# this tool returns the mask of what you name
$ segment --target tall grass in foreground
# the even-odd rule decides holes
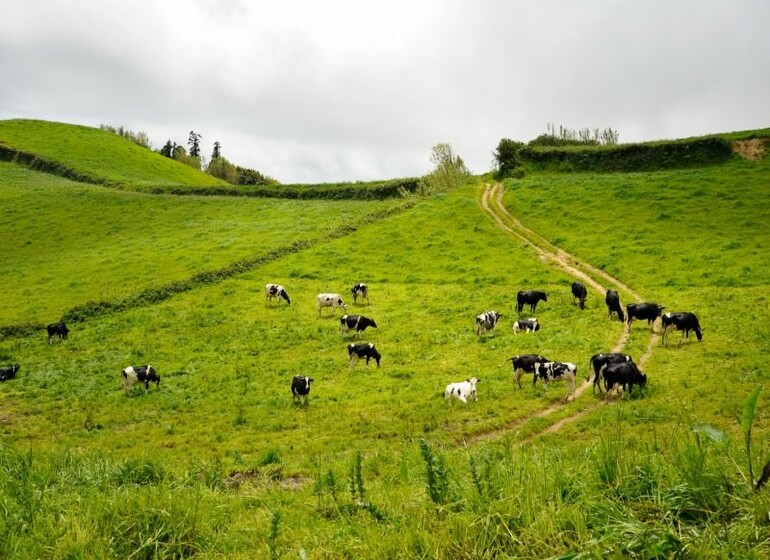
[[[18,558],[67,557],[178,558],[197,557],[416,558],[671,558],[766,557],[770,552],[770,496],[742,484],[734,466],[745,461],[741,449],[726,438],[704,438],[683,423],[680,434],[641,443],[627,427],[624,405],[608,412],[600,441],[581,450],[575,446],[518,448],[507,442],[472,450],[439,450],[425,439],[410,444],[414,452],[388,462],[369,460],[362,454],[313,467],[315,482],[302,484],[292,492],[272,492],[273,463],[256,466],[239,481],[211,465],[174,469],[158,457],[114,461],[97,454],[19,452],[0,447],[0,506],[5,515],[0,530],[0,556]],[[427,483],[425,492],[411,493],[420,477]],[[347,471],[350,496],[346,497],[340,475]]]

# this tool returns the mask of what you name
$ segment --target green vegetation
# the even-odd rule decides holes
[[[190,557],[256,558],[765,558],[770,552],[767,530],[770,494],[754,479],[770,457],[767,406],[758,390],[769,378],[770,333],[764,312],[770,299],[764,255],[770,161],[733,160],[704,168],[625,174],[537,174],[505,182],[507,209],[546,239],[619,278],[646,298],[700,315],[705,341],[655,345],[643,367],[651,381],[644,394],[605,405],[589,391],[563,406],[564,386],[513,388],[509,356],[533,351],[578,364],[581,381],[590,355],[614,347],[622,333],[621,323],[607,321],[602,292],[591,290],[584,312],[571,303],[569,275],[539,259],[531,245],[502,231],[481,209],[481,180],[472,177],[445,193],[402,201],[312,201],[155,196],[84,185],[5,163],[0,166],[0,198],[12,212],[0,229],[4,252],[3,324],[45,321],[91,300],[128,302],[111,313],[84,314],[65,342],[48,347],[42,332],[0,338],[0,364],[21,363],[18,379],[0,384],[0,556],[17,558]],[[317,318],[315,294],[338,290],[345,298],[357,281],[369,282],[371,305],[349,305],[348,311],[375,318],[379,326],[360,338],[375,343],[383,355],[382,367],[349,366],[337,315]],[[544,328],[536,333],[513,335],[515,292],[522,288],[542,288],[550,295],[536,313]],[[161,375],[160,389],[121,391],[120,369],[130,364],[151,363]],[[465,404],[441,398],[446,383],[479,376],[479,402]],[[473,317],[490,308],[505,314],[496,332],[476,338]],[[288,386],[298,372],[315,379],[307,405],[294,404]],[[651,341],[647,325],[636,322],[624,350],[639,358]],[[292,296],[292,305],[265,306],[264,283],[281,282]],[[131,298],[176,284],[188,287],[152,301]]]

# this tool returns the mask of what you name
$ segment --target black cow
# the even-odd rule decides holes
[[[512,361],[512,363],[514,378],[514,388],[517,384],[519,388],[522,388],[521,379],[524,373],[534,373],[534,364],[540,362],[549,362],[550,360],[541,355],[535,354],[524,354],[515,356],[505,361]],[[533,376],[533,386],[536,382],[537,376]]]
[[[359,315],[350,315],[344,314],[340,319],[340,329],[342,333],[346,333],[353,328],[358,336],[363,331],[368,327],[377,328],[376,322],[372,319]]]
[[[292,381],[291,388],[294,401],[305,402],[310,391],[310,383],[314,381],[314,379],[300,375],[295,375]]]
[[[478,337],[486,331],[491,331],[495,328],[498,321],[503,315],[493,310],[481,313],[477,316],[475,321],[476,327],[476,333]]]
[[[610,289],[606,291],[605,301],[608,308],[608,318],[612,318],[613,313],[617,314],[618,318],[621,322],[625,322],[625,317],[620,301],[619,295],[617,291]]]
[[[291,300],[283,286],[277,284],[271,283],[265,284],[265,293],[266,305],[270,303],[274,298],[277,299],[279,304],[280,302],[279,298],[284,299],[288,305],[291,305]]]
[[[358,358],[366,358],[366,368],[368,366],[370,359],[375,359],[378,368],[380,364],[381,355],[372,343],[352,343],[348,345],[348,354],[350,358],[350,367],[352,370]]]
[[[576,281],[571,284],[571,291],[574,299],[578,299],[578,304],[580,309],[584,309],[585,305],[585,301],[587,297],[587,288],[580,282]]]
[[[529,319],[521,319],[514,321],[512,329],[517,335],[519,331],[529,332],[540,331],[540,325],[537,319],[533,317]]]
[[[592,370],[594,374],[593,389],[593,393],[598,387],[601,392],[602,387],[600,383],[601,379],[601,371],[604,365],[611,364],[629,362],[633,362],[633,359],[629,355],[620,353],[602,353],[592,356],[589,363],[590,367],[586,381],[590,380]]]
[[[606,364],[602,367],[601,374],[604,380],[607,393],[615,387],[621,387],[631,395],[634,385],[638,385],[641,388],[645,386],[647,381],[647,376],[641,372],[636,364],[632,362],[627,362],[611,364]]]
[[[124,393],[128,394],[129,391],[132,385],[137,382],[144,383],[146,392],[149,388],[149,383],[154,382],[159,389],[160,378],[155,370],[151,365],[144,365],[142,366],[129,366],[123,369],[122,372],[124,387]]]
[[[17,372],[20,368],[20,364],[14,364],[8,367],[0,368],[0,382],[2,382],[15,378]]]
[[[58,322],[47,325],[47,333],[48,341],[49,345],[52,345],[53,338],[57,336],[62,340],[66,340],[69,332],[69,330],[64,322]]]
[[[651,330],[654,322],[661,314],[662,310],[666,308],[655,303],[646,302],[644,303],[633,303],[627,305],[627,322],[630,325],[634,319],[647,320]]]
[[[363,301],[365,298],[368,306],[369,302],[368,291],[368,287],[366,283],[357,283],[351,288],[351,293],[355,304],[359,295]]]
[[[547,301],[546,293],[542,291],[522,290],[517,293],[517,311],[520,315],[523,311],[523,308],[525,304],[529,305],[532,313],[535,313],[536,306],[539,301]]]
[[[669,313],[663,314],[661,319],[663,332],[662,335],[662,341],[667,346],[669,333],[672,328],[683,332],[682,337],[686,337],[689,341],[689,335],[690,331],[694,331],[699,342],[702,341],[703,331],[699,324],[697,316],[690,312],[680,312],[676,313]]]

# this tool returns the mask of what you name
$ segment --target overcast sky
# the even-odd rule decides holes
[[[438,142],[448,142],[475,174],[490,170],[493,151],[501,138],[527,141],[546,131],[548,122],[574,129],[611,127],[619,132],[621,143],[770,127],[770,0],[561,0],[349,0],[242,0],[3,0],[0,9],[0,119],[33,118],[96,126],[103,123],[146,132],[156,150],[168,139],[186,145],[190,129],[202,135],[202,153],[209,158],[214,140],[221,142],[223,155],[236,164],[254,168],[285,183],[363,180],[422,175],[431,170],[430,149]]]

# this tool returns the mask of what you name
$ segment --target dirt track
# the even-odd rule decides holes
[[[575,278],[583,282],[604,296],[608,287],[620,289],[639,301],[644,299],[618,279],[551,244],[541,236],[525,226],[508,212],[503,203],[504,188],[501,183],[485,185],[481,199],[481,207],[504,231],[526,243],[537,253],[540,259],[559,267]],[[555,403],[545,408],[514,420],[496,430],[475,434],[462,440],[467,444],[494,439],[522,426],[531,420],[545,417],[567,405],[567,403]],[[594,400],[582,409],[542,430],[530,435],[519,443],[523,444],[543,435],[558,431],[562,426],[575,421],[604,403]],[[642,368],[653,351],[659,336],[652,332],[645,351],[638,361]],[[629,335],[629,325],[625,323],[622,333],[611,350],[620,353],[625,346]],[[593,386],[592,382],[584,381],[576,388],[574,400],[578,399],[582,393]]]

